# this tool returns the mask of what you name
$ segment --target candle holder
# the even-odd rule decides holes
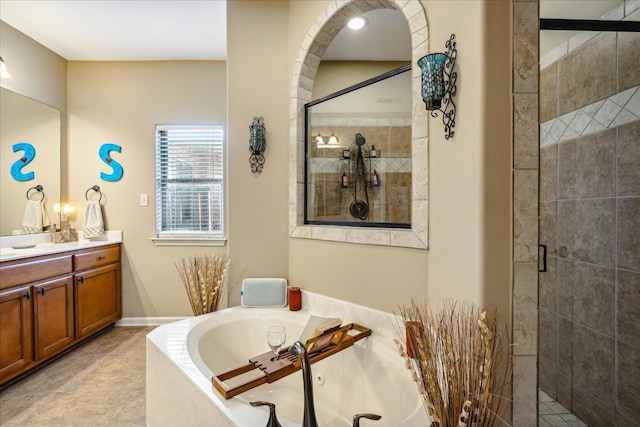
[[[456,106],[453,99],[457,91],[456,83],[457,77],[457,72],[453,70],[457,57],[457,51],[454,33],[445,44],[447,51],[446,53],[435,53],[429,54],[419,59],[416,64],[421,67],[422,73],[422,96],[427,110],[431,112],[431,117],[437,117],[437,112],[441,111],[445,130],[445,139],[453,138],[455,124]]]
[[[253,120],[252,125],[249,126],[250,130],[250,138],[249,142],[251,155],[249,159],[252,171],[252,173],[261,173],[265,162],[265,159],[263,155],[266,145],[266,141],[265,136],[266,130],[263,117],[254,117]]]

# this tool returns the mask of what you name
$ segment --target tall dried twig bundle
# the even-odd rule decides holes
[[[219,308],[218,307],[224,287],[224,278],[230,261],[224,257],[219,257],[215,255],[195,255],[197,256],[182,259],[176,263],[176,267],[187,292],[194,315],[199,315],[215,311]]]
[[[499,330],[495,315],[490,319],[471,303],[446,302],[436,314],[431,310],[427,303],[418,303],[412,299],[411,305],[399,308],[400,321],[399,332],[406,344],[399,340],[395,341],[407,367],[411,372],[431,422],[430,427],[482,427],[508,424],[502,417],[508,401],[507,387],[510,383],[511,366],[508,346],[502,343],[506,336],[506,328]]]

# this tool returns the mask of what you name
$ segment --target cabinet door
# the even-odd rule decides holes
[[[115,263],[107,266],[89,270],[75,275],[76,327],[77,338],[82,338],[116,321],[121,318],[120,263]]]
[[[33,360],[31,287],[26,286],[8,291],[0,292],[0,380],[14,376],[32,364]]]
[[[71,275],[61,278],[34,285],[34,305],[35,319],[35,341],[36,359],[45,358],[62,350],[73,343],[74,337],[73,308],[73,280]]]

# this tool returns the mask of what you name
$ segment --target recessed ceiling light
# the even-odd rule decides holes
[[[348,23],[348,27],[353,30],[357,30],[361,29],[366,25],[368,21],[363,17],[353,17]]]

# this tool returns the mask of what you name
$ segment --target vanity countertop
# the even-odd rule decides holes
[[[105,235],[91,239],[83,239],[82,232],[78,232],[78,241],[55,244],[51,242],[51,235],[47,233],[43,233],[36,235],[4,236],[0,237],[0,262],[19,259],[52,254],[87,248],[103,246],[122,242],[122,230],[110,230],[105,232]]]

